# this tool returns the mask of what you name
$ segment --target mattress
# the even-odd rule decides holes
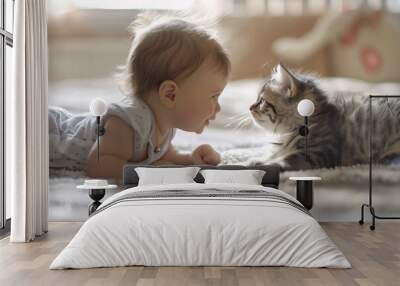
[[[254,185],[226,184],[204,184],[193,183],[159,186],[139,186],[122,191],[106,199],[100,207],[84,224],[72,240],[50,265],[50,269],[112,267],[133,265],[160,266],[276,266],[350,268],[350,264],[343,254],[330,239],[318,223],[299,202],[289,195],[277,189]]]

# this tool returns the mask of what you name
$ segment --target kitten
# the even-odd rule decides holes
[[[253,119],[258,125],[281,136],[282,140],[277,145],[277,151],[267,159],[259,160],[249,164],[260,164],[278,162],[284,170],[292,170],[327,167],[346,166],[357,164],[365,164],[369,162],[369,96],[345,94],[340,95],[336,94],[327,95],[318,86],[315,80],[309,76],[295,74],[281,64],[274,68],[272,75],[265,82],[258,96],[257,100],[250,108]],[[383,163],[392,158],[400,155],[400,101],[383,99],[372,99],[372,124],[373,128],[372,155],[373,163]],[[315,111],[309,118],[308,152],[309,160],[304,157],[305,138],[299,134],[299,127],[304,124],[304,118],[297,113],[297,105],[301,99],[308,99],[314,102]]]

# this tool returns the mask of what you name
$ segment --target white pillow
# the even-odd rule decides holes
[[[165,168],[154,168],[138,167],[134,169],[138,175],[139,179],[138,186],[153,185],[175,184],[190,183],[195,183],[194,179],[200,169],[199,167],[195,167]]]
[[[231,170],[211,169],[208,169],[200,171],[205,180],[205,183],[229,183],[244,184],[261,185],[263,177],[266,172],[262,170],[252,170],[248,169],[242,170]]]

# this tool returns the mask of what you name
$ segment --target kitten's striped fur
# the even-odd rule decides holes
[[[284,169],[301,169],[342,166],[369,163],[369,103],[368,96],[363,95],[345,94],[340,95],[336,94],[328,95],[318,87],[314,78],[304,75],[296,75],[282,65],[278,65],[262,87],[257,100],[250,108],[253,118],[261,127],[279,134],[287,134],[279,145],[277,152],[271,157],[269,163],[274,161],[280,163]],[[389,100],[383,99],[373,99],[372,109],[373,139],[372,145],[373,163],[383,163],[388,159],[400,155],[400,100],[393,99]],[[299,135],[299,128],[305,120],[297,113],[297,103],[303,99],[311,99],[315,105],[315,112],[309,119],[309,161],[306,163],[304,151],[305,138]]]

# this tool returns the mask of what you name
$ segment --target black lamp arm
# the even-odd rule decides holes
[[[106,130],[105,129],[104,127],[99,124],[101,123],[100,116],[96,116],[96,120],[97,126],[96,130],[97,140],[97,161],[99,161],[100,154],[99,137],[104,135]]]
[[[305,137],[305,158],[307,163],[309,162],[308,153],[308,136],[309,132],[308,123],[308,116],[305,116],[304,119],[304,125],[300,126],[299,130],[299,134],[304,137]]]
[[[309,134],[308,123],[308,117],[306,117],[308,116],[304,117],[304,125],[300,126],[299,130],[299,134],[302,136],[307,136]]]
[[[96,121],[97,125],[96,134],[98,136],[102,136],[104,135],[106,130],[105,129],[104,127],[100,125],[101,119],[100,121],[100,116],[96,116]]]

